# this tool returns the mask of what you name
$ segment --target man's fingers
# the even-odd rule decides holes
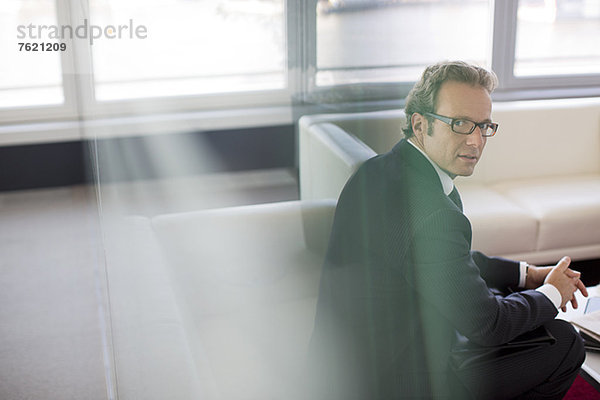
[[[571,260],[570,257],[566,256],[562,258],[556,266],[557,269],[561,271],[565,272],[570,264]]]
[[[574,309],[577,309],[578,308],[578,304],[577,300],[575,296],[573,296],[572,300],[571,298],[571,303]]]
[[[576,284],[577,287],[584,296],[584,297],[588,297],[588,293],[587,289],[581,280],[578,280]]]
[[[565,272],[568,277],[573,278],[579,278],[581,275],[582,274],[578,271],[573,270],[569,268],[565,271]]]

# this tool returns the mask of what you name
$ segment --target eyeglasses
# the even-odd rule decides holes
[[[430,116],[439,120],[451,126],[452,131],[459,134],[468,135],[474,131],[476,127],[479,127],[483,137],[489,137],[494,136],[498,128],[498,124],[489,122],[477,123],[467,119],[457,119],[439,115],[429,112],[424,115]]]

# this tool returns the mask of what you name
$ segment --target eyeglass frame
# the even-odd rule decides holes
[[[478,123],[474,121],[464,118],[453,118],[436,114],[431,112],[427,112],[423,115],[430,116],[443,122],[449,125],[454,133],[465,135],[469,135],[473,133],[476,127],[479,127],[482,137],[492,137],[496,134],[499,124],[491,122],[486,122]],[[456,121],[467,121],[473,123],[473,127],[468,133],[458,132],[455,130],[454,125]],[[493,131],[491,135],[487,135],[483,134],[484,128],[487,132],[487,127],[492,127]]]

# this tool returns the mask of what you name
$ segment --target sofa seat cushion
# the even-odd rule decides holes
[[[473,231],[472,248],[483,252],[491,256],[497,256],[519,252],[529,252],[535,250],[536,245],[537,225],[536,219],[521,207],[493,190],[480,185],[458,184],[463,203],[464,211],[471,223]]]
[[[260,305],[309,297],[316,297],[323,255],[309,249],[306,244],[317,235],[323,236],[320,241],[326,242],[334,210],[334,202],[330,201],[309,202],[289,202],[228,208],[159,216],[152,219],[154,231],[167,258],[168,269],[176,288],[188,304],[192,304],[196,315],[218,315]],[[323,230],[319,225],[327,226]]]
[[[551,249],[600,244],[600,173],[590,175],[568,176],[542,179],[513,181],[494,185],[493,189],[503,194],[525,209],[539,221],[539,231],[536,249],[540,251]]]

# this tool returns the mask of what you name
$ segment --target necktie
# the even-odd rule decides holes
[[[457,190],[456,185],[448,196],[456,205],[461,211],[463,211],[463,207],[462,202],[460,198],[460,196]]]

